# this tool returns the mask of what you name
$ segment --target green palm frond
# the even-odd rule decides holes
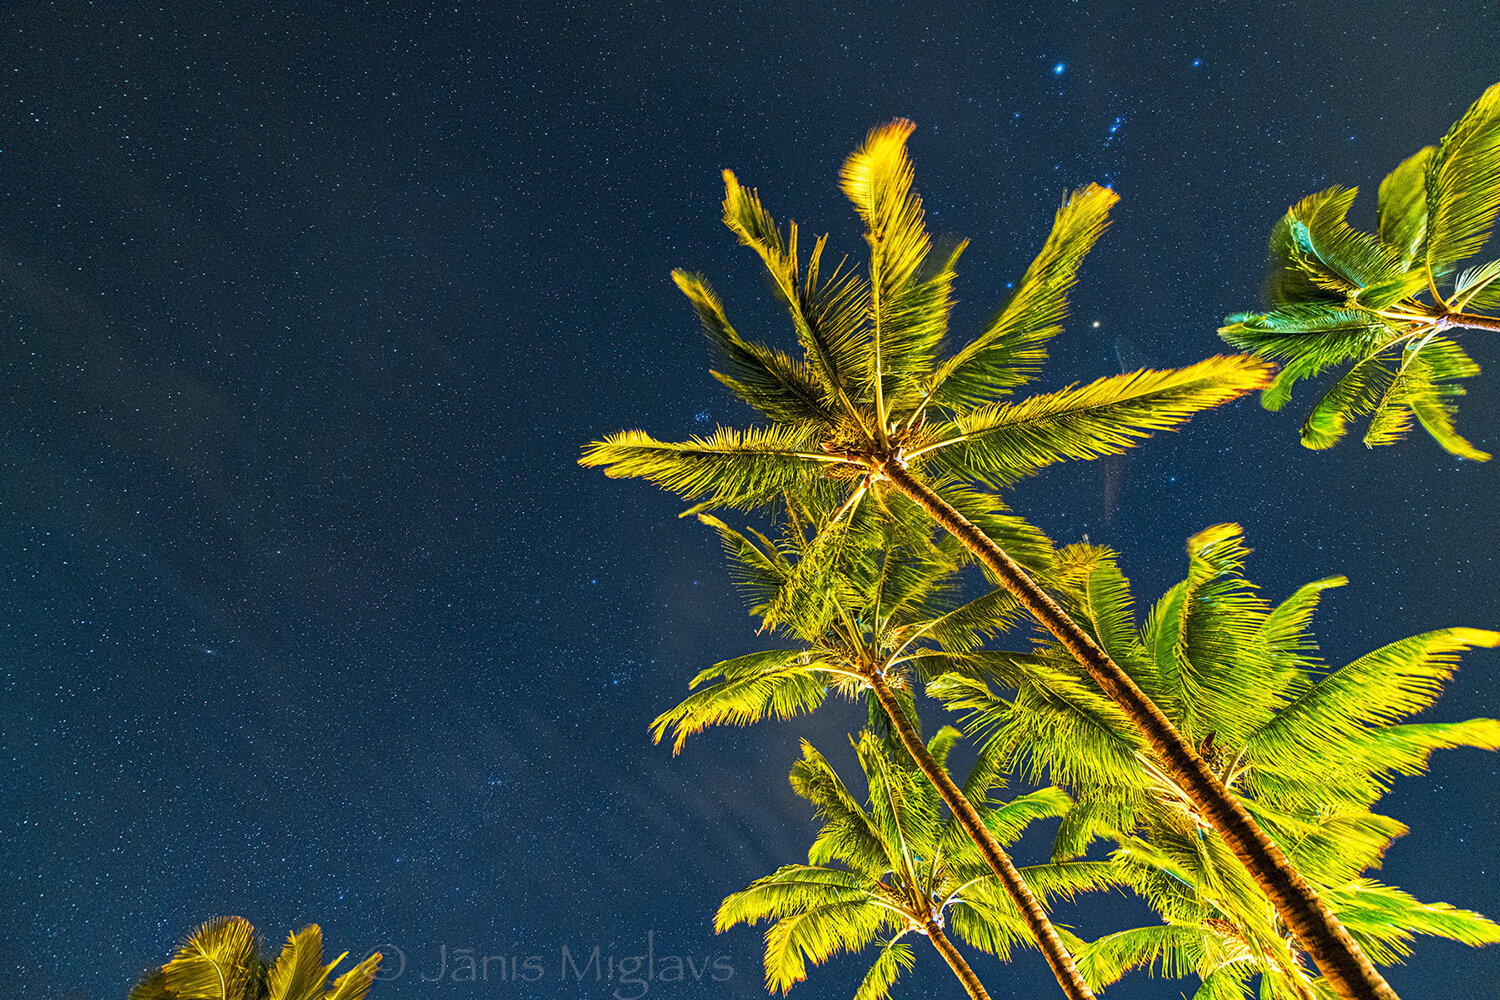
[[[248,922],[238,917],[224,917],[205,922],[191,933],[166,964],[139,980],[130,991],[129,1000],[363,1000],[373,981],[382,955],[373,953],[328,985],[329,974],[348,956],[345,952],[326,965],[322,964],[322,929],[315,923],[291,934],[275,962],[268,965],[261,957],[256,932]]]
[[[1189,576],[1157,604],[1142,636],[1155,668],[1147,691],[1189,739],[1200,739],[1208,732],[1239,746],[1246,734],[1265,722],[1284,699],[1283,691],[1294,675],[1280,668],[1260,637],[1271,611],[1242,573],[1249,553],[1239,525],[1221,524],[1205,529],[1188,540]]]
[[[1256,971],[1254,965],[1248,962],[1232,962],[1218,968],[1204,978],[1198,990],[1193,996],[1192,1000],[1244,1000],[1248,994],[1246,980]],[[1317,1000],[1335,1000],[1332,996],[1325,997],[1320,994]]]
[[[1430,705],[1441,691],[1441,685],[1457,667],[1459,653],[1469,648],[1500,645],[1500,632],[1451,627],[1393,642],[1330,674],[1296,698],[1248,740],[1247,745],[1254,758],[1293,767],[1299,759],[1319,755],[1337,755],[1358,742],[1369,728],[1389,725]]]
[[[816,864],[804,865],[785,865],[771,875],[758,879],[745,889],[731,894],[723,901],[715,917],[715,932],[721,932],[741,923],[752,923],[765,919],[777,919],[798,912],[806,907],[866,900],[870,894],[866,880],[859,874]]]
[[[1374,961],[1388,964],[1400,961],[1411,954],[1410,944],[1418,934],[1442,937],[1472,946],[1500,943],[1500,925],[1477,913],[1453,907],[1446,903],[1422,903],[1404,891],[1362,879],[1329,893],[1329,905],[1337,907],[1345,925]]]
[[[1320,450],[1332,447],[1346,434],[1349,421],[1374,412],[1394,377],[1390,357],[1371,352],[1357,361],[1322,395],[1300,428],[1301,443],[1309,449]]]
[[[915,956],[909,944],[900,940],[898,935],[882,945],[880,954],[862,980],[853,1000],[884,1000],[900,974],[911,969],[915,962]]]
[[[900,119],[870,131],[863,145],[844,162],[840,177],[841,187],[864,222],[870,253],[869,344],[865,374],[875,398],[881,400],[878,416],[883,422],[899,398],[915,399],[919,384],[931,374],[934,356],[947,328],[955,263],[964,246],[960,244],[929,277],[921,273],[931,245],[924,224],[921,199],[912,188],[914,174],[905,146],[914,128],[910,121]]]
[[[744,401],[771,419],[790,422],[807,421],[830,427],[837,423],[840,415],[829,406],[824,391],[805,362],[795,360],[783,352],[743,340],[728,321],[722,303],[703,276],[678,270],[672,272],[673,280],[690,300],[708,337],[715,357],[725,370],[713,372],[714,376]]]
[[[1288,253],[1282,264],[1285,269],[1298,271],[1327,298],[1342,300],[1358,296],[1368,288],[1402,277],[1406,272],[1397,253],[1374,237],[1354,229],[1347,224],[1346,217],[1358,190],[1336,185],[1305,198],[1291,209],[1285,219],[1286,235],[1273,244]],[[1298,300],[1286,297],[1285,284],[1274,282],[1272,299],[1277,305]]]
[[[1133,969],[1146,968],[1151,975],[1166,978],[1177,978],[1200,971],[1203,948],[1203,930],[1187,926],[1159,925],[1137,928],[1106,935],[1086,945],[1076,956],[1078,968],[1093,988],[1099,989],[1116,982]]]
[[[1049,237],[1005,305],[977,336],[959,349],[938,368],[930,395],[936,404],[954,407],[983,405],[1036,377],[1046,359],[1046,341],[1061,332],[1067,309],[1066,297],[1075,282],[1079,267],[1108,225],[1108,213],[1119,197],[1113,190],[1092,184],[1071,193],[1058,211]]]
[[[1135,627],[1133,601],[1128,581],[1118,567],[1111,551],[1103,547],[1074,543],[1059,553],[1056,577],[1059,582],[1060,596],[1072,617],[1083,626],[1106,653],[1140,684],[1151,669]]]
[[[1491,455],[1475,448],[1454,430],[1452,421],[1456,410],[1455,400],[1466,391],[1453,381],[1479,374],[1479,368],[1455,342],[1447,338],[1430,335],[1408,343],[1402,353],[1401,362],[1375,409],[1364,439],[1368,447],[1391,444],[1405,437],[1413,417],[1450,453],[1476,461],[1486,461]]]
[[[1018,404],[1001,404],[962,414],[940,429],[942,436],[915,452],[946,475],[967,475],[993,488],[1004,488],[1050,464],[1066,459],[1091,459],[1122,452],[1156,431],[1178,427],[1199,411],[1228,401],[1265,384],[1270,369],[1266,363],[1243,356],[1218,356],[1181,369],[1166,371],[1143,370],[1033,397]]]
[[[890,869],[890,851],[884,831],[871,814],[849,791],[840,777],[819,751],[804,739],[802,746],[803,758],[794,765],[790,775],[793,791],[816,806],[816,816],[823,824],[809,852],[809,863],[818,864],[840,861],[857,871],[876,876]]]
[[[640,431],[620,432],[588,446],[580,462],[583,466],[602,467],[610,478],[643,477],[688,498],[709,497],[715,506],[746,509],[769,503],[782,493],[805,487],[809,480],[823,474],[835,460],[817,452],[817,438],[801,425],[775,425],[741,431],[721,427],[708,437],[695,437],[683,443],[661,442]]]
[[[1474,254],[1484,245],[1500,207],[1500,83],[1489,87],[1444,137],[1432,161],[1427,180],[1427,206],[1428,222],[1424,250],[1425,263],[1431,275],[1441,277],[1451,272],[1457,262]]]
[[[830,405],[853,414],[856,391],[852,381],[861,365],[862,329],[869,291],[856,274],[836,268],[825,280],[821,273],[821,257],[827,237],[816,241],[804,276],[798,258],[798,227],[791,223],[786,238],[763,208],[755,191],[744,188],[730,170],[725,172],[724,220],[727,227],[760,255],[779,293],[788,307],[798,339],[805,350],[810,367],[816,371]]]
[[[1007,958],[1012,947],[1033,944],[1026,922],[953,816],[942,817],[939,795],[898,744],[866,730],[854,742],[867,790],[865,803],[858,801],[824,756],[807,742],[791,776],[793,791],[815,804],[821,827],[805,865],[788,865],[725,899],[715,920],[718,931],[743,922],[774,921],[766,936],[767,987],[784,991],[806,975],[806,968],[842,952],[855,951],[881,938],[881,949],[861,988],[870,996],[883,996],[897,975],[912,964],[913,954],[898,943],[908,932],[946,925],[971,945]],[[989,791],[999,774],[995,760],[984,750],[964,786],[985,823],[1006,841],[1016,838],[1031,821],[1060,815],[1070,804],[1058,789],[1041,789],[1007,803],[990,802]],[[1103,861],[1034,866],[1020,870],[1042,900],[1123,885],[1117,870]],[[929,742],[927,750],[944,767],[960,733],[945,726]],[[1061,932],[1067,942],[1079,943],[1069,932]]]
[[[671,731],[674,755],[679,753],[687,737],[712,725],[729,724],[743,727],[768,716],[783,720],[817,708],[839,676],[828,665],[805,650],[781,649],[754,653],[723,662],[697,675],[692,687],[709,684],[691,695],[674,708],[658,716],[651,724],[652,739],[659,744]]]
[[[765,963],[767,988],[785,994],[795,983],[805,979],[807,961],[819,964],[838,954],[857,952],[875,940],[880,933],[894,930],[889,912],[875,907],[866,899],[827,903],[803,908],[778,919],[766,931]]]
[[[1500,258],[1486,264],[1468,269],[1461,273],[1455,281],[1451,302],[1455,309],[1465,310],[1490,311],[1500,307]]]
[[[752,614],[756,614],[770,602],[792,574],[793,568],[787,559],[768,538],[752,529],[749,535],[736,531],[717,518],[706,514],[699,514],[698,519],[719,533],[728,561],[731,578],[750,601]]]
[[[921,627],[923,636],[945,649],[965,653],[977,649],[988,641],[1006,632],[1019,622],[1024,613],[1014,595],[1004,589],[996,588],[926,623]]]
[[[1352,229],[1345,220],[1356,190],[1337,185],[1299,201],[1274,227],[1271,235],[1270,312],[1231,314],[1219,334],[1233,345],[1285,363],[1280,374],[1261,396],[1264,407],[1274,410],[1284,406],[1295,383],[1352,361],[1351,367],[1326,391],[1301,427],[1302,443],[1313,450],[1330,447],[1344,436],[1350,420],[1371,416],[1364,443],[1371,448],[1402,440],[1415,420],[1449,453],[1480,462],[1490,458],[1454,430],[1455,399],[1464,392],[1454,381],[1477,374],[1478,368],[1443,332],[1456,329],[1500,329],[1500,318],[1487,314],[1500,309],[1500,260],[1470,267],[1459,275],[1447,297],[1439,291],[1439,280],[1451,277],[1463,259],[1481,250],[1500,211],[1500,86],[1487,89],[1437,147],[1427,147],[1400,164],[1380,185],[1376,235]]]
[[[1310,658],[1316,651],[1317,645],[1309,630],[1312,618],[1324,591],[1346,585],[1349,579],[1343,576],[1333,576],[1305,584],[1274,608],[1266,617],[1260,631],[1259,640],[1272,656],[1276,656],[1289,665],[1307,667],[1315,665]]]
[[[1394,336],[1390,324],[1367,312],[1349,308],[1341,303],[1298,303],[1265,313],[1242,313],[1229,316],[1219,332],[1223,339],[1234,346],[1284,364],[1261,395],[1262,406],[1268,410],[1279,410],[1286,404],[1295,383],[1317,376],[1329,368],[1388,345]]]
[[[258,952],[255,931],[250,923],[239,917],[224,917],[208,921],[197,927],[162,970],[166,986],[179,1000],[250,1000],[249,994],[253,984]]]
[[[1008,846],[1020,837],[1031,823],[1040,819],[1062,817],[1072,805],[1072,799],[1058,787],[1046,787],[1017,797],[1005,803],[996,806],[985,814],[985,824],[1002,846]]]
[[[1437,147],[1429,145],[1405,160],[1381,182],[1378,195],[1377,234],[1381,242],[1398,254],[1404,266],[1409,267],[1420,253],[1427,232],[1427,179]]]

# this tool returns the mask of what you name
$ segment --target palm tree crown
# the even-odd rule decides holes
[[[818,965],[839,952],[856,952],[879,940],[880,952],[856,994],[857,1000],[884,998],[900,973],[915,962],[907,935],[928,936],[974,997],[987,995],[946,937],[945,928],[975,948],[1008,960],[1011,948],[1032,942],[1025,923],[953,816],[943,817],[936,789],[905,760],[904,753],[866,731],[855,744],[870,794],[863,807],[824,757],[807,742],[790,776],[794,791],[815,804],[823,824],[804,865],[787,865],[726,898],[715,920],[720,931],[742,922],[773,921],[766,934],[765,964],[768,988],[785,992],[805,977],[807,961]],[[1063,814],[1070,802],[1057,788],[1040,789],[1003,804],[988,797],[997,777],[993,757],[981,755],[964,788],[981,810],[986,825],[1000,842],[1013,842],[1033,820]],[[1096,861],[1023,868],[1028,880],[1044,893],[1066,895],[1111,884],[1112,868]],[[947,726],[928,743],[928,751],[944,765],[959,732]]]
[[[1344,221],[1357,190],[1336,185],[1302,200],[1274,227],[1271,236],[1270,312],[1230,315],[1220,334],[1234,346],[1285,362],[1283,369],[1261,398],[1266,409],[1281,409],[1296,382],[1348,361],[1353,363],[1322,396],[1301,428],[1302,443],[1309,448],[1326,449],[1343,437],[1351,418],[1371,417],[1363,439],[1367,446],[1388,445],[1404,437],[1415,419],[1447,451],[1473,460],[1489,459],[1454,430],[1455,399],[1465,391],[1456,381],[1479,373],[1479,367],[1446,332],[1466,328],[1500,330],[1500,259],[1458,272],[1459,265],[1483,248],[1500,208],[1500,83],[1489,88],[1436,146],[1426,147],[1399,165],[1380,183],[1377,233],[1359,232]]]
[[[1199,410],[1222,403],[1263,384],[1268,366],[1247,357],[1217,357],[1177,371],[1137,371],[1011,403],[1002,400],[1035,376],[1046,357],[1045,341],[1058,333],[1079,265],[1105,228],[1115,192],[1092,184],[1071,194],[1058,212],[1051,234],[1008,301],[975,338],[944,352],[956,262],[965,244],[934,261],[905,144],[914,126],[902,119],[874,130],[844,165],[840,183],[867,227],[868,274],[822,264],[827,237],[816,239],[804,265],[796,223],[782,230],[733,173],[725,171],[725,224],[760,256],[789,312],[804,358],[744,339],[730,323],[719,299],[703,277],[677,270],[673,277],[695,307],[719,364],[714,375],[768,422],[742,431],[722,427],[709,436],[671,444],[631,430],[589,445],[581,461],[617,477],[644,477],[711,507],[759,507],[787,491],[804,492],[828,475],[846,481],[853,504],[881,480],[887,462],[920,471],[941,488],[962,480],[1001,489],[1055,461],[1118,453],[1154,430],[1177,426]]]

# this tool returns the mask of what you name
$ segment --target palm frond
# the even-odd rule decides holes
[[[1418,256],[1427,232],[1427,178],[1437,147],[1429,145],[1405,160],[1381,182],[1378,195],[1377,233],[1382,243],[1397,253],[1404,265],[1409,267]]]
[[[338,978],[326,1000],[364,1000],[374,981],[382,956],[377,952],[372,954]]]
[[[1345,435],[1349,421],[1373,412],[1394,378],[1394,373],[1379,352],[1366,355],[1349,368],[1319,399],[1300,429],[1301,443],[1309,449],[1320,450],[1332,447]]]
[[[819,453],[816,438],[800,425],[775,425],[742,431],[721,427],[708,437],[695,437],[683,442],[661,442],[640,431],[623,431],[587,445],[579,465],[603,468],[610,478],[641,477],[690,499],[707,497],[714,506],[747,509],[768,503],[782,493],[806,487],[809,481],[823,474],[834,460]]]
[[[853,413],[852,401],[857,394],[852,383],[860,365],[862,328],[869,289],[855,274],[837,269],[824,280],[819,270],[826,238],[816,241],[804,278],[798,259],[798,228],[791,224],[785,237],[761,204],[756,192],[742,186],[730,170],[725,172],[724,222],[744,244],[754,249],[762,259],[789,311],[798,337],[831,405]]]
[[[752,614],[758,613],[785,584],[792,571],[792,567],[787,560],[765,536],[752,531],[753,538],[731,528],[718,518],[705,514],[698,514],[699,521],[712,528],[719,534],[728,559],[731,578],[750,601]]]
[[[1472,946],[1500,943],[1500,925],[1477,913],[1457,908],[1445,903],[1423,903],[1403,891],[1368,880],[1360,880],[1327,894],[1329,905],[1335,907],[1346,927],[1373,961],[1387,964],[1400,961],[1411,954],[1410,943],[1417,934],[1442,937]]]
[[[1428,224],[1423,255],[1429,272],[1437,278],[1450,273],[1458,262],[1476,253],[1485,243],[1500,207],[1500,83],[1489,87],[1444,136],[1430,167],[1427,183],[1427,204]]]
[[[985,814],[984,819],[986,826],[1002,846],[1008,846],[1020,837],[1031,823],[1039,819],[1062,817],[1073,804],[1071,799],[1062,789],[1055,787],[1046,787],[1017,797],[1003,804],[996,805]]]
[[[888,912],[863,899],[847,902],[841,901],[805,908],[782,917],[770,926],[765,935],[765,962],[767,989],[785,994],[795,983],[805,979],[807,961],[817,965],[840,953],[854,953],[866,947],[883,931],[890,931],[894,922]]]
[[[224,917],[207,921],[195,929],[162,970],[167,988],[181,1000],[242,1000],[246,997],[256,963],[257,950],[254,927],[240,917]]]
[[[1093,988],[1098,989],[1118,981],[1129,971],[1144,967],[1151,975],[1166,978],[1178,978],[1198,971],[1201,959],[1203,930],[1190,926],[1159,925],[1137,928],[1109,934],[1091,942],[1078,952],[1075,958],[1079,970]]]
[[[299,931],[292,933],[278,958],[270,968],[267,983],[267,1000],[322,1000],[323,986],[337,961],[325,967],[322,961],[322,938],[320,926],[312,924]]]
[[[767,716],[783,720],[819,707],[836,677],[826,664],[807,650],[767,650],[728,660],[700,673],[693,681],[693,687],[715,681],[690,695],[674,708],[658,716],[651,724],[652,739],[659,744],[671,731],[673,738],[673,754],[679,753],[687,737],[712,725],[726,724],[744,726]]]
[[[1112,552],[1106,548],[1084,544],[1073,544],[1059,552],[1056,575],[1062,597],[1072,617],[1082,625],[1111,658],[1140,683],[1142,673],[1151,669],[1135,629],[1133,602],[1128,581],[1118,567]]]
[[[966,475],[993,488],[1004,488],[1052,463],[1066,459],[1090,459],[1121,452],[1158,430],[1175,428],[1201,410],[1225,403],[1265,384],[1270,368],[1267,363],[1248,356],[1218,356],[1182,369],[1166,371],[1143,370],[1036,396],[1020,403],[988,407],[955,417],[948,435],[926,449],[926,460],[948,475]]]
[[[1453,340],[1429,335],[1407,345],[1401,356],[1401,362],[1376,406],[1363,442],[1370,447],[1392,444],[1404,438],[1414,415],[1434,439],[1450,453],[1475,461],[1487,461],[1491,455],[1477,449],[1455,431],[1452,422],[1456,409],[1453,401],[1466,391],[1452,380],[1478,375],[1479,368]]]
[[[1265,618],[1260,630],[1260,640],[1273,655],[1283,656],[1290,662],[1300,665],[1310,665],[1306,658],[1317,650],[1317,646],[1309,631],[1311,620],[1324,591],[1346,585],[1349,580],[1341,575],[1310,582],[1304,585],[1274,608]]]
[[[1345,219],[1358,190],[1336,185],[1301,200],[1288,214],[1288,241],[1282,245],[1290,251],[1285,266],[1299,270],[1325,295],[1353,298],[1370,286],[1392,281],[1401,282],[1407,272],[1398,253],[1374,237],[1349,227]],[[1293,300],[1280,300],[1273,294],[1275,304]]]
[[[1057,213],[1048,239],[1019,282],[1007,303],[975,338],[963,346],[939,367],[933,379],[932,400],[942,406],[975,406],[995,401],[996,397],[1033,379],[1046,359],[1046,341],[1060,332],[1067,310],[1067,295],[1076,280],[1079,267],[1108,225],[1108,213],[1119,197],[1113,190],[1092,184],[1070,193]]]
[[[794,864],[783,866],[772,874],[756,880],[747,888],[731,894],[723,901],[715,916],[715,932],[722,932],[741,923],[752,923],[765,919],[778,919],[808,907],[822,906],[831,903],[855,903],[869,900],[870,894],[864,879],[858,874],[827,866]]]
[[[1450,302],[1453,309],[1457,311],[1476,310],[1480,311],[1500,308],[1500,258],[1483,265],[1467,269],[1459,275],[1455,282]]]
[[[1219,331],[1221,338],[1233,346],[1271,360],[1283,361],[1283,366],[1261,394],[1263,408],[1274,411],[1281,409],[1288,400],[1292,388],[1297,382],[1314,377],[1330,367],[1380,349],[1397,335],[1391,324],[1367,311],[1351,308],[1343,301],[1333,302],[1288,304],[1268,313],[1242,313],[1229,316]]]
[[[713,372],[714,376],[741,399],[773,420],[808,421],[830,427],[837,423],[840,415],[827,404],[824,388],[818,385],[812,371],[805,362],[795,360],[784,353],[743,339],[728,321],[721,301],[703,276],[674,269],[672,279],[690,300],[706,333],[716,360],[726,370]]]
[[[1248,988],[1247,979],[1257,970],[1250,962],[1231,962],[1216,969],[1203,978],[1199,989],[1193,996],[1193,1000],[1245,1000]],[[1326,1000],[1334,1000],[1331,996]]]
[[[1452,628],[1422,634],[1393,642],[1324,677],[1286,706],[1247,742],[1248,750],[1256,759],[1291,767],[1300,759],[1344,752],[1371,727],[1388,725],[1431,704],[1440,692],[1442,682],[1456,669],[1459,654],[1468,648],[1500,645],[1500,633],[1466,628]]]
[[[839,861],[875,879],[890,869],[890,851],[882,829],[870,812],[855,799],[837,773],[819,751],[804,739],[802,746],[803,757],[794,766],[789,776],[793,791],[813,804],[823,825],[809,851],[809,862],[817,864]]]
[[[853,1000],[884,1000],[889,994],[891,988],[902,972],[910,970],[914,966],[915,957],[910,945],[900,939],[899,935],[883,943],[879,956],[866,974],[857,990]]]
[[[869,347],[864,374],[884,410],[875,416],[884,423],[897,397],[914,395],[917,384],[931,374],[933,356],[946,330],[958,247],[929,279],[920,274],[931,244],[925,231],[921,198],[912,190],[913,170],[905,145],[915,126],[903,118],[870,131],[863,145],[845,161],[840,176],[841,187],[863,220],[870,250]]]
[[[1246,734],[1264,723],[1284,698],[1283,692],[1295,674],[1281,667],[1260,639],[1270,611],[1243,573],[1249,551],[1238,524],[1220,524],[1193,535],[1188,544],[1189,576],[1156,606],[1143,637],[1154,667],[1152,697],[1156,696],[1184,735],[1193,740],[1211,732],[1224,742],[1238,747]]]

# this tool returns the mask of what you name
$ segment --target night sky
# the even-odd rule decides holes
[[[1218,4],[1216,13],[1101,3],[935,5],[671,4],[515,5],[5,4],[0,29],[0,996],[115,999],[199,920],[235,912],[276,944],[291,927],[320,921],[332,952],[400,948],[408,964],[372,998],[610,997],[618,983],[558,981],[562,947],[605,955],[727,956],[733,976],[707,985],[652,983],[651,997],[762,997],[759,928],[713,935],[712,913],[726,893],[805,855],[816,823],[785,782],[802,734],[849,768],[861,710],[836,705],[792,723],[703,733],[676,760],[646,732],[700,668],[763,644],[727,578],[716,542],[673,495],[576,466],[584,442],[632,426],[672,439],[751,418],[711,377],[694,316],[667,276],[678,265],[708,274],[743,333],[792,344],[757,262],[719,223],[722,168],[760,189],[769,209],[857,256],[864,248],[835,172],[872,125],[910,116],[918,184],[938,238],[972,237],[959,271],[955,334],[971,335],[1039,247],[1066,189],[1097,180],[1121,192],[1113,226],[1087,264],[1041,388],[1217,354],[1222,316],[1259,305],[1266,235],[1288,203],[1338,181],[1362,186],[1354,221],[1371,229],[1375,185],[1398,161],[1441,134],[1499,73],[1500,11],[1493,3]],[[1281,415],[1246,399],[1151,440],[1116,465],[1118,506],[1105,510],[1105,463],[1058,465],[1013,493],[1012,504],[1056,539],[1112,544],[1144,602],[1183,576],[1185,539],[1212,522],[1239,521],[1256,550],[1250,574],[1274,601],[1307,580],[1344,572],[1315,625],[1327,658],[1338,664],[1402,636],[1449,625],[1500,627],[1499,465],[1458,462],[1420,433],[1396,448],[1304,451],[1295,431],[1312,398],[1305,387]],[[1500,757],[1467,749],[1438,754],[1429,777],[1403,780],[1381,807],[1412,826],[1377,876],[1421,896],[1500,915]],[[1500,954],[1427,939],[1388,978],[1407,997],[1492,994]],[[1461,405],[1458,428],[1480,448],[1500,452],[1500,348],[1473,332],[1463,342],[1485,369]],[[542,959],[539,982],[428,982],[443,948]],[[1496,715],[1499,653],[1471,652],[1430,719]],[[970,956],[995,998],[1060,995],[1031,951],[1009,966]],[[1121,898],[1058,913],[1090,937],[1149,916]],[[937,954],[925,946],[896,997],[962,996]],[[865,967],[857,957],[814,970],[793,996],[847,997]],[[1135,975],[1107,992],[1124,1000],[1192,992]],[[1017,849],[1021,863],[1044,860],[1046,832]]]

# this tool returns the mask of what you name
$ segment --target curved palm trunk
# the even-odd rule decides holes
[[[1349,1000],[1400,1000],[1334,915],[1160,710],[1119,666],[991,539],[893,458],[875,468],[986,564],[1042,625],[1055,636],[1135,725],[1159,757],[1167,774],[1185,791],[1198,810],[1224,840],[1335,990]]]
[[[925,929],[928,937],[961,982],[972,1000],[990,1000],[989,996],[976,976],[953,944],[943,933],[939,925],[934,920],[928,919]]]
[[[970,802],[924,745],[883,675],[876,674],[870,683],[877,699],[889,717],[903,744],[985,858],[989,866],[1019,910],[1064,992],[1073,1000],[1094,1000],[1094,995],[1082,977],[1043,908]],[[955,949],[951,954],[938,946],[957,974],[961,960]],[[981,987],[978,994],[970,989],[971,997],[984,995]],[[952,945],[939,935],[934,944],[941,938],[951,951]]]

